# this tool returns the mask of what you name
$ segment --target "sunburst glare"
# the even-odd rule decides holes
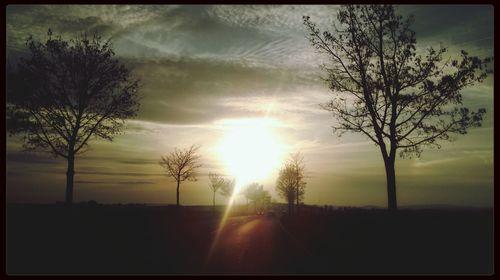
[[[270,118],[254,118],[252,119],[242,119],[226,120],[221,123],[225,131],[225,135],[218,147],[217,151],[224,164],[227,171],[230,175],[235,177],[237,182],[236,193],[240,187],[250,182],[264,179],[275,169],[279,166],[282,161],[286,151],[286,146],[274,130],[281,125],[278,120]]]

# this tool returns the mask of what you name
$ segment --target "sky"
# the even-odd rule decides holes
[[[76,159],[74,200],[79,201],[95,200],[104,203],[175,203],[175,183],[167,177],[158,163],[161,157],[174,149],[199,145],[202,164],[195,182],[181,184],[181,205],[210,205],[212,197],[208,185],[208,172],[217,172],[229,176],[234,175],[220,151],[231,136],[240,135],[234,141],[250,145],[259,145],[252,139],[251,128],[264,123],[276,149],[262,147],[252,156],[262,158],[267,171],[254,178],[278,201],[282,201],[275,192],[277,170],[289,153],[301,151],[305,159],[307,185],[304,203],[323,205],[386,206],[387,200],[384,165],[378,147],[360,134],[347,134],[340,138],[333,135],[331,127],[335,122],[330,113],[321,109],[319,104],[327,102],[332,94],[321,78],[324,74],[318,66],[327,60],[310,45],[301,17],[306,14],[323,29],[329,29],[335,21],[337,6],[307,5],[262,6],[140,5],[8,5],[6,12],[6,46],[7,62],[12,63],[27,53],[23,44],[29,35],[44,41],[48,28],[67,39],[85,32],[98,32],[112,41],[116,55],[141,81],[140,93],[143,97],[138,117],[127,121],[124,131],[111,142],[91,140],[91,150]],[[487,111],[483,126],[471,130],[450,143],[443,142],[440,150],[425,150],[420,158],[396,160],[398,205],[445,204],[466,206],[493,207],[493,79],[489,76],[483,83],[463,90],[464,104],[473,109],[484,107]],[[454,57],[462,48],[472,55],[484,57],[493,56],[493,6],[427,5],[397,7],[402,15],[414,14],[418,49],[442,44],[448,48],[447,56]],[[6,193],[8,202],[51,203],[64,200],[66,163],[63,158],[54,158],[47,154],[22,152],[19,138],[7,137],[6,152]],[[267,161],[268,151],[277,154],[272,164]],[[217,201],[225,204],[225,198],[218,196]]]

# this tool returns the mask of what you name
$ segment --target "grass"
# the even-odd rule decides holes
[[[179,210],[170,206],[75,205],[69,208],[63,205],[8,205],[7,210],[7,274],[198,274],[206,257],[224,209],[220,207],[214,211],[209,207],[183,207]],[[277,264],[275,273],[336,274],[491,274],[493,267],[493,210],[402,210],[397,213],[390,213],[384,210],[351,209],[347,210],[320,211],[316,208],[303,209],[299,217],[284,216],[276,220],[282,230],[274,237],[278,254],[272,258]],[[243,207],[229,215],[234,216],[242,215],[246,212]]]

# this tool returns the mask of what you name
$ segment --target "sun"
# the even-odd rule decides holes
[[[228,173],[236,178],[237,184],[237,188],[251,182],[262,180],[274,170],[278,168],[282,161],[286,148],[274,130],[280,124],[277,120],[270,118],[255,118],[253,119],[239,119],[227,120],[222,123],[225,133],[223,138],[218,148],[218,152],[225,166]]]

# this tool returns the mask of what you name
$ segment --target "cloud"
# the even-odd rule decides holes
[[[155,182],[147,181],[122,181],[118,182],[110,181],[103,181],[85,180],[75,180],[74,183],[77,184],[81,184],[100,185],[104,185],[108,184],[117,185],[147,185],[156,184]]]
[[[422,167],[426,167],[438,165],[442,165],[444,162],[445,164],[447,163],[459,160],[461,160],[461,158],[453,158],[449,157],[449,158],[438,159],[429,161],[415,161],[414,166],[417,168]]]
[[[115,176],[123,176],[142,177],[161,176],[165,176],[165,174],[161,173],[149,173],[129,172],[113,172],[93,171],[79,171],[78,174],[95,175]]]
[[[229,61],[245,60],[263,64],[283,67],[299,65],[313,67],[318,64],[319,58],[307,40],[307,31],[302,23],[302,15],[308,15],[322,29],[330,29],[336,21],[336,10],[340,7],[335,5],[235,5],[194,6],[160,5],[8,5],[7,10],[7,48],[21,48],[25,39],[31,34],[42,38],[50,27],[67,37],[85,31],[90,32],[99,31],[107,37],[113,38],[118,55],[137,57],[183,57],[210,58]],[[469,5],[423,6],[401,6],[400,10],[405,14],[414,13],[416,17],[414,27],[420,40],[426,41],[433,40],[448,42],[455,45],[464,43],[485,48],[492,48],[493,19],[491,5]]]
[[[336,20],[335,14],[339,7],[335,5],[245,5],[219,5],[210,7],[208,13],[231,25],[256,29],[260,31],[265,31],[279,33],[301,33],[304,29],[302,22],[302,16],[309,16],[316,19],[323,26],[331,26]]]
[[[482,48],[491,48],[493,40],[493,6],[489,5],[427,5],[409,6],[403,5],[399,8],[404,15],[414,14],[415,20],[412,27],[416,32],[417,41],[441,41],[453,46],[462,45],[476,46]]]
[[[6,154],[6,159],[7,163],[26,163],[37,164],[52,165],[58,162],[60,162],[60,159],[52,157],[52,156],[46,153],[31,153],[16,151],[8,151]]]
[[[293,13],[294,9],[285,11],[290,23],[297,19],[299,29],[294,32],[276,32],[280,29],[266,30],[263,24],[260,29],[250,24],[244,25],[233,24],[230,18],[239,12],[223,15],[218,11],[221,6],[208,7],[200,6],[117,6],[109,5],[89,6],[83,5],[53,6],[49,5],[20,7],[15,5],[10,5],[7,11],[7,45],[12,49],[22,49],[24,40],[31,34],[40,39],[44,39],[48,28],[52,28],[54,32],[68,38],[85,31],[92,33],[97,31],[108,38],[112,38],[118,55],[127,57],[172,58],[187,57],[213,59],[224,61],[244,60],[263,65],[284,65],[307,64],[314,67],[310,62],[315,53],[309,46],[301,22],[301,12]],[[276,18],[286,18],[282,15]],[[279,12],[280,8],[272,13]]]
[[[66,36],[73,36],[84,31],[99,31],[108,36],[115,34],[139,24],[144,24],[152,19],[160,16],[165,12],[175,8],[176,6],[147,6],[135,5],[131,6],[127,5],[9,5],[6,12],[7,22],[7,35],[13,45],[19,44],[29,35],[33,35],[37,37],[45,35],[49,27],[52,28],[55,33],[61,33]]]
[[[147,159],[132,159],[128,160],[122,160],[118,161],[119,163],[126,164],[137,165],[154,164],[158,164],[158,161]]]
[[[310,92],[311,84],[318,79],[308,73],[302,73],[284,69],[274,69],[250,66],[244,63],[233,63],[202,59],[186,59],[176,60],[162,59],[157,61],[147,60],[127,60],[127,64],[133,69],[135,75],[141,79],[140,94],[144,96],[138,118],[142,120],[170,123],[188,124],[212,122],[216,119],[255,114],[255,108],[243,106],[241,102],[247,102],[251,107],[251,98],[277,98],[281,101],[294,99],[303,103],[308,102],[307,107],[303,104],[297,105],[304,109],[314,104],[308,98],[304,97],[305,88]]]

